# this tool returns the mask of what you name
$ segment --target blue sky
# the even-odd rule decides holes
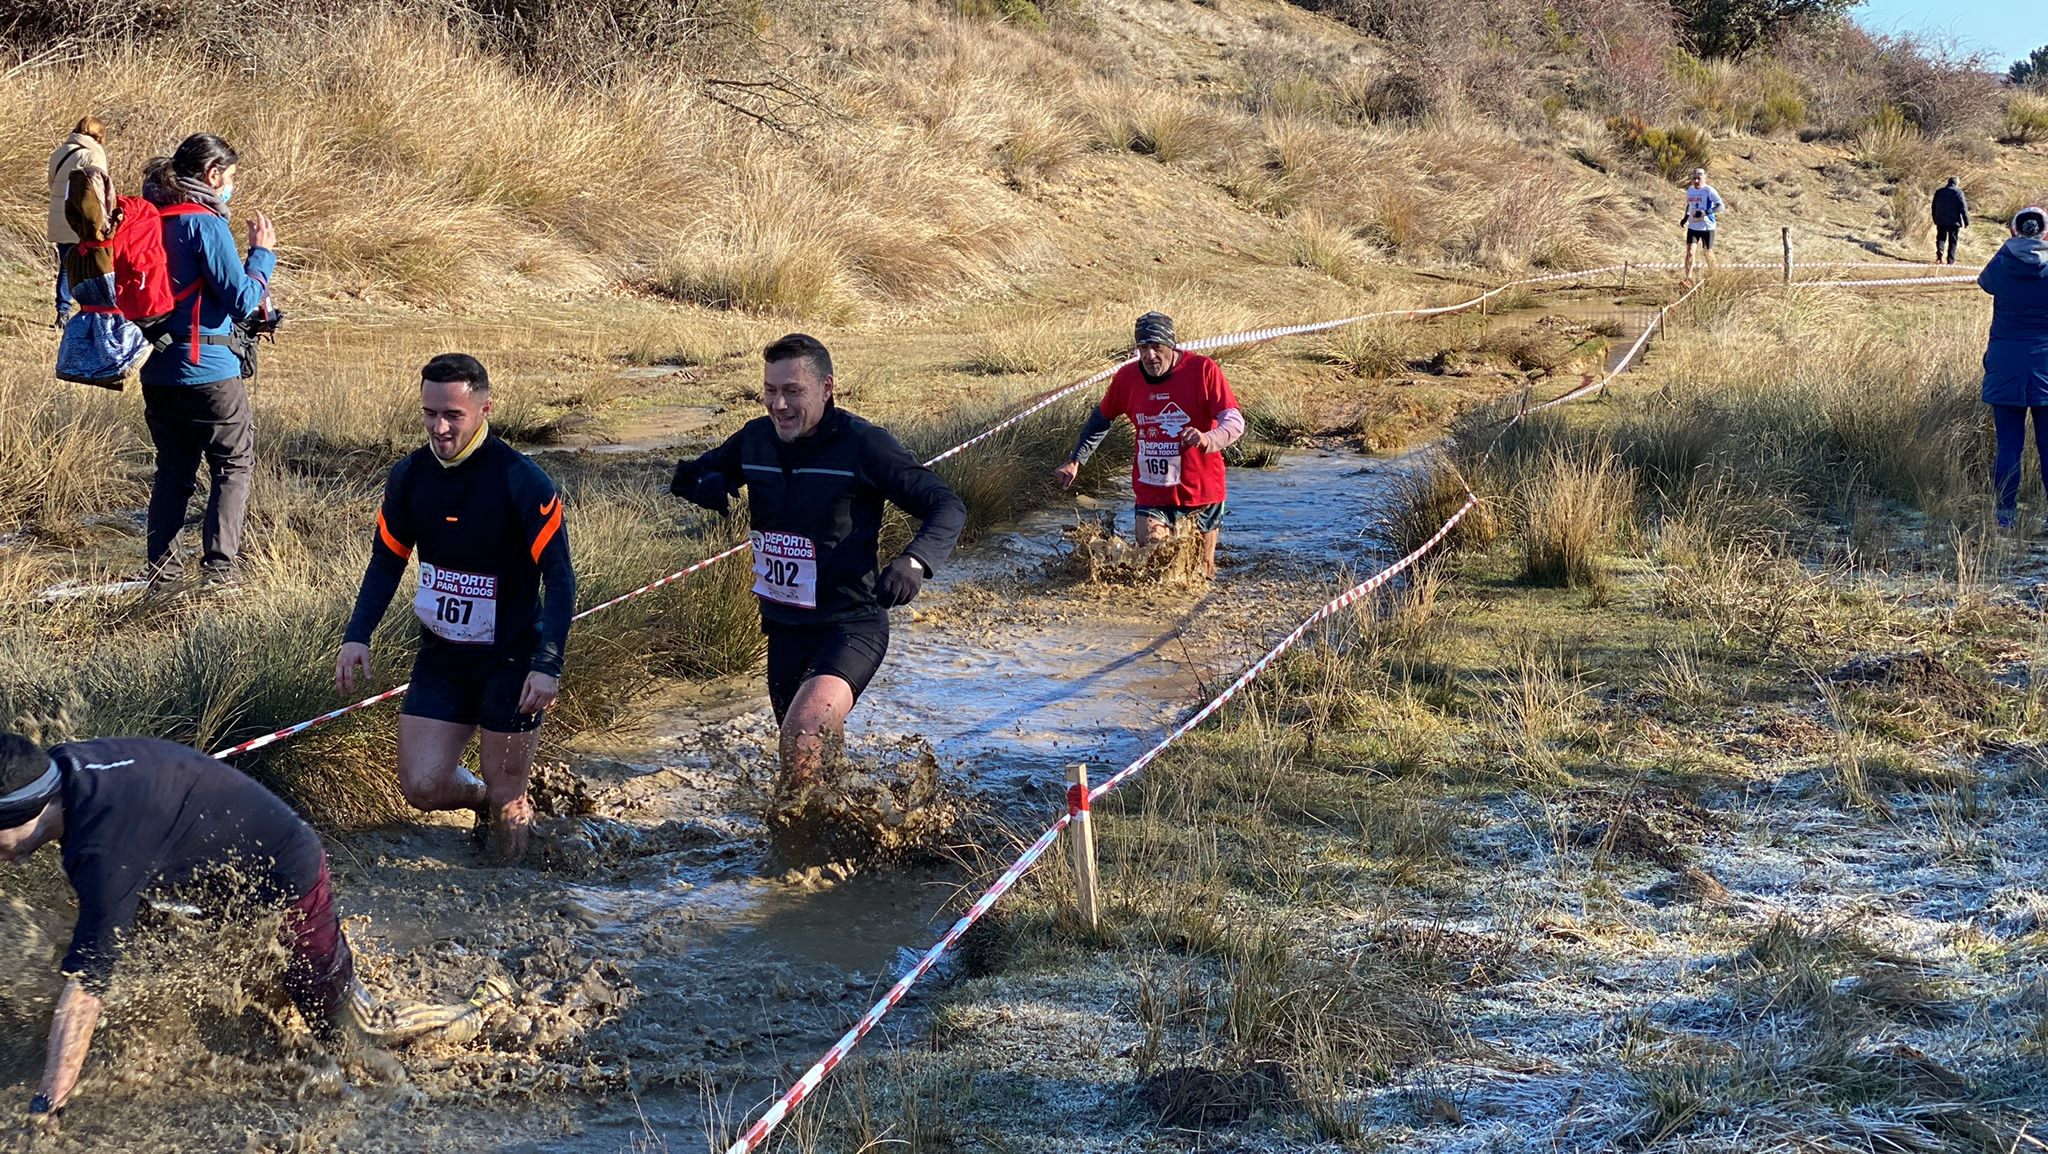
[[[2025,57],[2033,48],[2048,44],[2048,18],[2041,0],[1866,0],[1852,11],[1852,18],[1869,31],[1884,34],[1911,32],[1953,37],[1965,51],[1983,51],[1990,54],[1990,63],[2001,73],[2011,61]]]

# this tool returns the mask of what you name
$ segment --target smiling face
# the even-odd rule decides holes
[[[424,425],[430,446],[437,458],[445,461],[452,460],[468,447],[485,421],[491,409],[490,392],[472,390],[466,382],[421,381],[421,394]]]
[[[793,357],[769,363],[765,366],[762,399],[779,439],[787,444],[813,432],[821,420],[833,395],[834,378],[828,374],[820,375],[807,357]]]

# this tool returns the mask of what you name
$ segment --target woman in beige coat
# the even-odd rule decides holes
[[[62,328],[71,310],[71,297],[64,270],[64,258],[79,238],[66,219],[64,209],[72,172],[82,168],[95,170],[106,183],[102,190],[102,202],[110,206],[114,203],[104,142],[105,127],[97,117],[88,115],[81,119],[67,138],[51,155],[49,165],[50,209],[47,235],[57,251],[57,275],[55,293],[55,327]]]

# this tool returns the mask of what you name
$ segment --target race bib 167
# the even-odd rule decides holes
[[[494,644],[497,607],[498,578],[492,575],[468,573],[422,562],[419,566],[419,582],[414,601],[415,614],[429,631],[445,640],[460,644]]]

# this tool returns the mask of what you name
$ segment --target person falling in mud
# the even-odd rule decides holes
[[[1137,434],[1133,473],[1136,541],[1142,546],[1164,542],[1185,521],[1201,535],[1203,575],[1213,580],[1216,570],[1216,550],[1227,497],[1224,451],[1242,436],[1246,426],[1231,388],[1221,368],[1211,358],[1178,349],[1172,318],[1160,312],[1147,312],[1135,324],[1136,361],[1117,370],[1099,406],[1091,412],[1067,461],[1055,473],[1062,487],[1072,487],[1081,465],[1095,452],[1119,415],[1131,419]]]
[[[502,980],[487,980],[464,1005],[397,1009],[380,1006],[355,978],[353,955],[333,905],[326,857],[319,838],[285,803],[246,775],[198,750],[154,738],[114,738],[61,744],[46,750],[21,735],[0,732],[0,862],[19,862],[53,840],[61,844],[61,866],[76,895],[79,913],[61,969],[67,980],[55,1008],[42,1081],[28,1108],[31,1115],[47,1117],[63,1110],[77,1086],[125,937],[147,895],[158,893],[218,906],[225,886],[261,905],[284,910],[281,939],[289,955],[282,985],[308,1026],[325,1041],[352,1035],[389,1043],[474,1021],[511,991]]]
[[[534,816],[528,786],[544,712],[556,700],[576,588],[560,494],[546,472],[489,430],[490,384],[484,365],[463,353],[437,355],[422,368],[420,389],[428,443],[392,468],[371,539],[371,557],[336,661],[335,680],[341,694],[352,695],[371,674],[369,643],[417,547],[421,569],[413,609],[421,624],[420,644],[398,725],[398,779],[406,800],[420,810],[476,810],[478,834],[494,841],[499,859],[516,862],[525,852]],[[478,736],[480,777],[461,764],[470,737]]]
[[[1708,182],[1705,168],[1695,168],[1686,189],[1684,222],[1686,241],[1683,268],[1683,282],[1688,286],[1692,283],[1694,252],[1696,246],[1702,251],[1702,273],[1711,271],[1713,263],[1713,246],[1717,228],[1717,215],[1725,205],[1718,193]]]
[[[716,513],[726,514],[741,485],[747,488],[754,581],[767,648],[767,688],[780,729],[778,797],[793,799],[839,759],[845,718],[880,666],[889,644],[888,609],[908,603],[953,550],[966,521],[966,506],[936,473],[918,463],[889,432],[835,406],[833,362],[823,343],[797,332],[766,345],[762,399],[766,411],[709,453],[677,462],[670,492]],[[878,541],[885,499],[921,522],[903,552],[878,571]]]

